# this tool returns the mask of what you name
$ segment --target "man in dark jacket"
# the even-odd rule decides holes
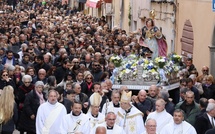
[[[48,72],[50,68],[50,66],[44,62],[44,58],[43,55],[41,55],[37,56],[36,60],[37,58],[36,63],[34,67],[36,72],[37,72],[42,68],[46,70],[46,72]]]
[[[65,76],[66,74],[69,70],[68,71],[69,66],[71,63],[71,61],[67,60],[66,59],[63,63],[63,65],[57,68],[55,72],[54,71],[54,75],[56,78],[57,84],[61,82]]]
[[[68,114],[71,112],[72,102],[69,100],[63,97],[64,89],[61,87],[59,86],[54,89],[58,92],[59,95],[58,100],[58,102],[64,105],[67,111],[67,115]]]
[[[143,117],[144,121],[145,121],[148,115],[153,109],[154,105],[151,99],[147,98],[147,94],[145,90],[140,90],[137,96],[132,96],[133,105],[138,109],[145,115]]]
[[[92,74],[94,78],[94,82],[100,82],[100,79],[103,72],[102,73],[101,67],[99,62],[95,61],[94,60],[92,67],[92,69],[91,74]]]
[[[215,121],[214,123],[215,118],[214,120],[215,114],[215,104],[213,103],[209,103],[206,109],[206,112],[201,116],[197,118],[195,124],[195,128],[197,132],[197,134],[205,134],[206,131],[210,129],[214,128]]]

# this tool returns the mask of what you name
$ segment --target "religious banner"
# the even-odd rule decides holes
[[[68,4],[68,0],[62,0],[62,5],[66,4],[64,3]]]
[[[105,3],[112,3],[112,0],[104,0]]]
[[[99,8],[101,5],[101,1],[99,0],[87,0],[86,5],[89,7],[95,8]]]

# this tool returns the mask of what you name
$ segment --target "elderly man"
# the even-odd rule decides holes
[[[119,126],[123,127],[124,131],[128,134],[139,134],[144,132],[145,131],[144,122],[142,116],[142,112],[137,109],[137,108],[132,106],[131,103],[131,91],[127,93],[124,91],[123,90],[120,102],[120,107],[119,111],[117,115],[117,122],[119,125]]]
[[[58,94],[57,91],[53,90],[50,90],[48,94],[48,101],[45,103],[41,104],[38,110],[36,118],[36,133],[39,134],[52,134],[61,133],[61,131],[59,128],[59,126],[62,122],[62,117],[66,115],[67,114],[66,109],[63,105],[58,102],[57,101]]]
[[[38,75],[37,76],[33,78],[33,83],[36,83],[37,81],[41,81],[45,84],[46,84],[48,79],[47,80],[46,74],[46,70],[45,69],[41,69],[38,71]]]
[[[118,90],[114,90],[112,91],[111,100],[113,101],[107,102],[103,105],[102,112],[102,114],[106,115],[109,109],[112,109],[113,110],[115,114],[117,114],[120,108],[120,102],[119,104],[120,98],[120,92]]]
[[[100,124],[104,122],[105,120],[105,116],[99,112],[100,106],[100,102],[101,104],[102,99],[101,95],[98,93],[96,92],[92,94],[89,100],[90,102],[90,108],[87,114],[90,120],[90,128],[92,128],[96,126],[98,124]]]
[[[172,116],[168,113],[166,112],[165,108],[165,104],[166,102],[162,99],[158,99],[156,102],[156,111],[153,112],[148,115],[147,119],[155,119],[157,123],[157,132],[160,133],[160,132],[165,125],[169,123],[173,122],[173,120]]]
[[[156,85],[152,85],[149,87],[148,94],[148,95],[153,102],[155,102],[158,96],[159,91]]]
[[[197,116],[200,111],[199,105],[194,101],[194,93],[192,91],[188,91],[186,92],[185,101],[181,102],[180,102],[176,105],[175,109],[181,109],[185,112],[184,119],[189,123],[194,126],[194,125],[196,118],[196,114]]]
[[[92,65],[91,56],[90,54],[86,54],[85,56],[85,60],[80,62],[80,64],[84,64],[86,68],[88,68],[90,71],[92,69]]]
[[[154,104],[151,100],[152,99],[147,98],[147,92],[143,89],[141,90],[140,90],[137,96],[132,96],[133,101],[133,105],[138,109],[144,114],[144,121],[145,121],[149,113],[153,110]]]
[[[63,121],[61,125],[61,129],[62,129],[61,133],[63,134],[70,133],[78,133],[89,134],[90,127],[89,118],[88,116],[81,112],[82,108],[82,104],[78,102],[74,101],[74,103],[72,105],[72,110],[70,114],[67,114],[67,115],[63,117]]]
[[[168,91],[164,90],[163,90],[159,92],[158,97],[159,98],[161,98],[166,102],[165,107],[166,111],[172,115],[173,115],[174,109],[175,111],[175,106],[169,99],[169,95]]]
[[[145,124],[146,131],[143,133],[141,134],[157,134],[156,130],[157,124],[155,119],[151,119],[151,118],[147,120]]]
[[[84,93],[81,92],[81,87],[79,83],[73,83],[72,85],[72,89],[76,94],[75,99],[76,101],[81,103],[83,107],[82,106],[82,111],[85,113],[87,113],[88,101],[87,103],[88,99],[88,96]]]
[[[197,134],[205,134],[206,131],[210,129],[214,128],[215,124],[214,126],[215,122],[214,120],[215,114],[215,104],[213,103],[209,103],[206,109],[206,112],[201,116],[197,118],[195,124],[195,128],[197,132]]]
[[[184,114],[183,110],[179,109],[177,109],[174,111],[173,118],[174,122],[172,122],[168,124],[161,130],[160,134],[197,134],[195,128],[187,122],[182,120],[184,120]]]
[[[116,116],[114,112],[108,112],[105,119],[106,122],[105,122],[101,124],[99,124],[92,129],[90,134],[95,134],[95,132],[96,128],[100,126],[105,126],[103,127],[107,128],[107,134],[125,134],[125,133],[122,127],[121,127],[116,124],[115,125]]]
[[[201,72],[202,70],[202,74],[197,77],[197,82],[203,83],[201,82],[203,82],[203,78],[208,75],[209,75],[209,67],[205,66],[203,66]]]

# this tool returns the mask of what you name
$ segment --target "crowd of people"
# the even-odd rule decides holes
[[[0,92],[0,121],[2,134],[12,134],[15,128],[19,130],[21,134],[61,134],[71,133],[80,134],[113,134],[117,133],[122,134],[176,134],[180,133],[187,134],[208,134],[213,133],[215,110],[215,88],[213,76],[209,74],[209,69],[206,65],[202,67],[202,73],[200,76],[193,63],[191,58],[187,58],[182,64],[182,68],[179,73],[180,77],[180,87],[174,90],[174,95],[170,97],[169,92],[156,85],[151,85],[148,90],[141,90],[136,94],[132,95],[127,86],[123,85],[118,89],[113,89],[113,84],[111,78],[115,65],[110,60],[111,55],[117,55],[123,58],[131,54],[141,57],[153,58],[167,55],[167,45],[162,34],[154,24],[153,19],[147,19],[146,24],[139,34],[134,32],[128,33],[118,27],[111,29],[104,16],[100,18],[93,17],[79,12],[76,8],[72,9],[66,4],[62,5],[57,1],[28,1],[24,0],[7,3],[0,1]]]

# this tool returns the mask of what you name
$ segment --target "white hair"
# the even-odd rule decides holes
[[[22,82],[25,82],[26,79],[30,80],[30,83],[32,81],[32,77],[29,75],[24,75],[22,78]]]
[[[208,105],[206,109],[207,112],[211,112],[210,111],[215,109],[215,104],[213,103],[208,103]]]
[[[42,86],[44,87],[44,83],[42,81],[38,81],[35,83],[35,87]]]

